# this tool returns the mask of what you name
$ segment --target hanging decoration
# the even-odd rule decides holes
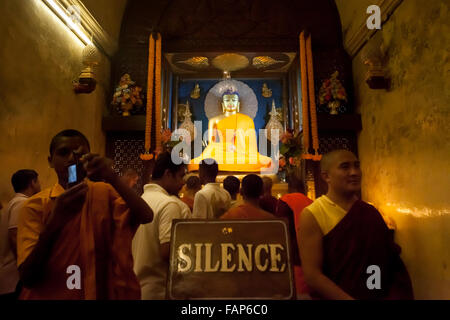
[[[312,160],[317,161],[321,161],[321,156],[319,153],[319,143],[318,134],[317,119],[315,98],[314,79],[313,64],[312,49],[311,38],[311,34],[309,34],[306,40],[307,58],[308,79],[309,95],[311,126],[311,130],[312,142],[314,151],[314,155],[312,156]]]
[[[147,80],[147,102],[146,115],[145,138],[145,152],[139,156],[143,160],[151,160],[155,157],[151,151],[151,144],[153,104],[153,92],[155,92],[155,115],[156,121],[155,126],[156,136],[155,142],[157,151],[160,151],[161,137],[161,63],[161,36],[158,32],[156,42],[154,38],[153,33],[151,33],[149,39],[148,75]],[[156,56],[156,62],[154,61]]]
[[[156,50],[155,73],[155,132],[155,150],[157,155],[162,151],[161,136],[162,129],[161,112],[161,40],[161,36],[158,32],[156,42]]]
[[[313,63],[311,43],[311,35],[309,34],[305,40],[305,32],[302,31],[299,38],[300,46],[300,62],[301,72],[302,94],[303,133],[303,150],[302,159],[310,159],[314,161],[320,161],[321,157],[319,153],[319,144],[317,123],[317,119],[315,99]],[[310,142],[310,137],[312,137],[312,146],[314,150],[314,154],[309,154]]]
[[[312,155],[309,152],[309,127],[308,96],[308,82],[306,81],[307,77],[306,60],[306,45],[305,41],[304,32],[301,32],[300,37],[300,61],[301,73],[302,95],[302,112],[303,118],[302,116],[303,124],[303,150],[302,159],[311,159]]]

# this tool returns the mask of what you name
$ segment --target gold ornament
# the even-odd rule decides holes
[[[198,99],[200,96],[200,90],[199,85],[200,84],[196,83],[194,89],[191,91],[190,96],[193,99]]]
[[[270,98],[272,95],[272,90],[268,88],[266,83],[264,83],[262,89],[262,96],[266,98]]]

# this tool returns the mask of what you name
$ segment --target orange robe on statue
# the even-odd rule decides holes
[[[23,288],[20,299],[41,299],[45,300],[60,299],[140,299],[140,287],[133,270],[133,260],[131,252],[131,242],[138,226],[130,220],[130,211],[123,200],[111,185],[101,182],[95,182],[87,181],[89,189],[82,209],[57,235],[41,282],[33,288]],[[57,184],[53,187],[45,190],[33,196],[24,206],[20,214],[18,225],[17,250],[17,261],[18,267],[24,262],[37,244],[40,233],[44,230],[50,214],[55,204],[55,199],[65,191],[61,186]],[[81,273],[81,289],[68,289],[68,279],[75,271],[68,272],[68,267],[72,265],[79,266]]]
[[[200,161],[207,158],[214,158],[218,164],[219,171],[259,172],[262,168],[270,168],[272,159],[259,153],[258,150],[256,132],[252,118],[245,114],[241,113],[236,113],[218,120],[209,120],[213,123],[213,133],[208,145],[203,151],[201,155],[193,159],[188,166],[188,171],[198,170]]]

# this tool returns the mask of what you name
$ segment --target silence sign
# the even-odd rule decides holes
[[[167,299],[293,299],[295,292],[291,259],[290,245],[287,224],[284,220],[174,220],[172,228],[170,264],[167,285]]]

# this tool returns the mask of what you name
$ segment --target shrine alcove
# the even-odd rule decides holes
[[[314,84],[316,96],[323,81],[336,71],[350,97],[337,116],[330,116],[327,107],[318,107],[318,122],[320,141],[320,152],[325,153],[334,149],[345,148],[357,152],[356,134],[361,128],[360,116],[354,113],[352,97],[352,79],[351,60],[342,45],[342,30],[338,11],[334,1],[248,1],[230,0],[190,2],[182,0],[152,2],[135,0],[128,2],[122,21],[118,51],[113,60],[110,87],[112,92],[123,74],[129,74],[134,81],[145,89],[147,84],[149,34],[157,31],[162,35],[163,71],[163,112],[162,127],[174,130],[177,126],[177,106],[190,99],[183,90],[197,82],[206,87],[201,90],[212,88],[207,82],[215,83],[221,80],[221,71],[211,65],[205,68],[198,68],[179,63],[201,55],[211,61],[216,57],[228,53],[235,53],[244,56],[251,62],[254,57],[267,56],[275,60],[286,62],[276,64],[271,68],[256,68],[251,64],[247,67],[231,73],[233,79],[247,79],[247,83],[256,86],[258,80],[273,81],[275,102],[285,110],[284,126],[302,131],[301,96],[295,88],[300,87],[299,66],[299,34],[304,30],[311,33],[314,64]],[[112,108],[103,121],[103,128],[107,133],[106,151],[108,156],[116,160],[119,167],[133,167],[142,173],[145,168],[133,155],[143,149],[145,118],[145,107],[128,118],[119,117]],[[317,163],[308,163],[308,170],[315,176],[317,194],[325,193],[325,187],[319,176]],[[259,114],[259,122],[255,122],[256,128],[263,126],[265,110]],[[131,152],[122,152],[119,156],[115,151],[119,144],[121,149],[128,145]],[[191,99],[194,114],[203,107]]]

